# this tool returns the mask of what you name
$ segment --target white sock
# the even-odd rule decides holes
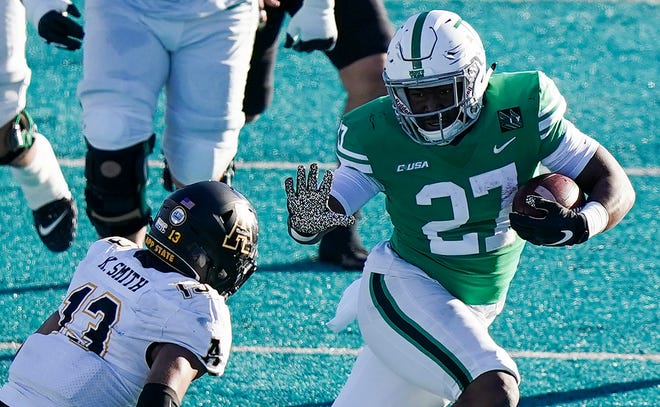
[[[71,193],[68,186],[51,145],[47,139],[39,133],[34,133],[34,142],[30,149],[36,149],[34,159],[26,167],[9,167],[14,178],[21,187],[25,198],[30,209],[35,210],[50,202],[64,198],[71,199]]]

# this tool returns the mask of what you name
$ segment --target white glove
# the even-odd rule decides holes
[[[311,52],[315,50],[329,51],[333,49],[337,40],[338,34],[334,16],[334,0],[304,0],[300,9],[292,16],[288,25],[284,48],[293,48],[293,50],[301,52]]]
[[[355,223],[355,217],[335,212],[328,207],[328,200],[331,188],[333,175],[332,171],[326,171],[321,183],[317,187],[318,171],[318,165],[314,163],[310,165],[309,177],[306,177],[304,165],[297,168],[297,184],[294,189],[293,178],[289,177],[285,181],[285,190],[287,197],[288,221],[289,233],[297,242],[305,244],[312,244],[319,240],[322,234],[336,227],[341,226],[347,227]]]
[[[48,43],[53,43],[62,48],[70,50],[75,50],[81,47],[84,34],[82,26],[72,19],[81,17],[81,13],[71,1],[67,0],[22,0],[24,7],[25,5],[27,19],[38,32],[41,37],[45,39]]]
[[[38,29],[40,19],[48,12],[52,10],[62,13],[66,12],[68,7],[72,4],[70,0],[21,0],[25,7],[27,18],[34,28]]]

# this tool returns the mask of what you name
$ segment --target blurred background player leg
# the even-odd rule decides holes
[[[338,39],[333,50],[325,52],[332,63],[337,69],[347,96],[344,113],[373,99],[387,94],[382,78],[387,47],[393,32],[393,26],[389,19],[385,8],[381,0],[335,0],[335,17],[338,33]],[[255,121],[272,102],[274,81],[273,71],[278,47],[277,41],[281,26],[286,13],[295,14],[302,5],[301,0],[282,0],[279,7],[265,6],[267,18],[265,25],[257,32],[245,94],[244,107],[247,122]],[[319,246],[319,261],[334,264],[348,270],[362,270],[368,252],[364,247],[357,231],[357,224],[347,228],[339,227],[323,236]]]
[[[148,182],[147,159],[155,145],[154,118],[159,96],[163,90],[166,97],[163,134],[161,143],[167,166],[164,178],[166,188],[174,189],[200,181],[228,179],[238,144],[238,135],[244,122],[241,110],[247,72],[258,15],[256,3],[242,2],[223,10],[209,10],[210,5],[203,2],[168,4],[161,7],[147,7],[143,3],[121,0],[109,3],[99,0],[86,0],[86,31],[82,79],[77,90],[83,112],[83,130],[87,143],[85,192],[88,216],[100,237],[123,236],[139,244],[143,243],[151,211],[146,200]]]
[[[250,62],[243,103],[246,123],[255,122],[272,102],[274,87],[274,74],[275,62],[277,55],[279,34],[285,15],[293,5],[297,5],[296,10],[300,7],[301,0],[282,0],[279,7],[264,5],[265,19],[260,25],[256,33]]]
[[[67,250],[71,245],[75,236],[77,225],[77,209],[73,198],[51,145],[44,136],[36,132],[36,126],[27,118],[28,114],[24,111],[2,128],[2,133],[5,137],[4,147],[12,146],[7,150],[11,156],[15,140],[25,141],[18,156],[9,163],[13,177],[20,186],[29,207],[32,211],[34,223],[38,235],[48,249],[55,252],[61,252]]]
[[[8,165],[15,180],[20,186],[28,206],[32,210],[35,227],[40,238],[49,250],[59,252],[67,250],[71,245],[75,235],[77,224],[77,209],[50,142],[44,136],[37,132],[37,128],[29,114],[25,111],[27,90],[32,76],[25,57],[26,29],[26,17],[24,8],[19,0],[9,0],[2,3],[4,17],[0,22],[0,31],[4,37],[0,45],[0,57],[5,71],[0,73],[0,89],[2,96],[0,103],[0,165]]]
[[[339,34],[335,49],[325,52],[332,63],[338,70],[341,81],[347,93],[347,98],[344,111],[345,113],[371,100],[387,94],[382,78],[386,57],[387,46],[394,32],[393,25],[390,21],[385,8],[381,0],[335,0],[335,17]]]
[[[335,17],[339,34],[335,48],[325,53],[337,69],[343,85],[347,93],[347,98],[344,110],[345,113],[371,100],[387,94],[382,78],[382,74],[385,64],[387,47],[394,31],[381,0],[335,0]],[[336,264],[346,269],[362,269],[368,253],[364,247],[357,230],[358,222],[347,228],[339,227],[324,235],[319,246],[319,257],[321,261]]]

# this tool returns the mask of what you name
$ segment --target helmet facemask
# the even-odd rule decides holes
[[[459,135],[467,130],[478,118],[482,105],[482,100],[492,69],[486,69],[485,54],[480,39],[474,30],[456,14],[444,11],[436,10],[411,17],[396,33],[388,50],[388,57],[383,77],[388,93],[392,99],[394,111],[405,133],[418,143],[428,145],[445,145],[450,143]],[[449,102],[431,99],[421,106],[411,95],[415,93],[431,93],[444,88],[452,97]]]
[[[228,273],[224,268],[218,265],[215,265],[207,272],[206,283],[215,288],[218,292],[227,297],[235,293],[256,270],[256,263],[253,258],[236,256],[234,265],[230,268],[234,270],[232,273]]]
[[[252,210],[251,206],[238,202],[221,215],[212,215],[213,221],[222,226],[224,232],[215,239],[210,239],[200,230],[191,230],[204,247],[216,247],[213,253],[209,253],[202,247],[196,245],[190,249],[191,257],[198,275],[198,281],[209,285],[215,289],[222,295],[227,297],[236,292],[241,285],[249,278],[256,269],[256,260],[257,252],[255,231],[256,225],[250,224],[252,218],[249,214]],[[243,223],[240,219],[244,219],[247,223]]]

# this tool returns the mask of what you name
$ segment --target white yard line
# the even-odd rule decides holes
[[[528,351],[509,351],[510,355],[515,358],[547,359],[564,360],[594,360],[598,361],[611,360],[630,360],[652,362],[660,362],[660,354],[634,354],[599,352],[550,352]],[[359,348],[331,348],[327,347],[311,348],[281,347],[249,346],[233,346],[232,352],[240,353],[271,354],[314,355],[336,356],[345,355],[356,356],[360,350]],[[0,350],[17,350],[21,344],[17,342],[0,342]]]
[[[303,162],[298,163],[294,162],[261,161],[237,161],[235,165],[237,169],[247,169],[268,170],[272,169],[283,170],[295,170],[299,164],[307,165],[311,163]],[[635,175],[660,176],[660,167],[636,168],[632,168],[626,168],[626,172],[630,175]],[[84,159],[60,159],[59,162],[63,167],[84,168]],[[159,160],[149,160],[149,164],[150,168],[163,168],[163,162]],[[324,169],[334,169],[338,165],[335,163],[319,163],[319,168]]]

